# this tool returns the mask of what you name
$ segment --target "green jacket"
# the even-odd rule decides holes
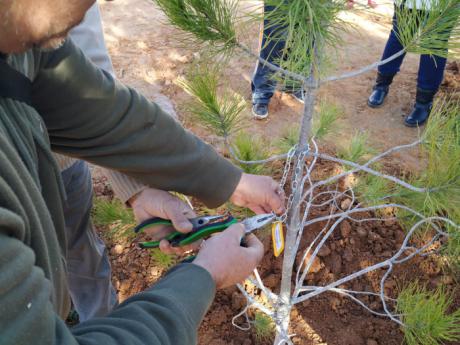
[[[66,284],[64,223],[62,206],[63,196],[59,170],[51,154],[51,150],[81,158],[99,165],[124,172],[145,184],[165,190],[173,190],[198,197],[210,207],[217,206],[229,198],[240,178],[241,172],[199,139],[185,130],[159,108],[132,89],[127,88],[93,66],[71,42],[67,42],[61,49],[48,53],[33,51],[8,57],[8,63],[31,79],[33,107],[13,100],[0,97],[0,344],[16,345],[25,344],[192,344],[196,343],[196,330],[214,296],[215,286],[208,272],[193,264],[180,265],[158,284],[126,301],[108,316],[83,323],[69,330],[62,320],[69,310],[69,297]]]

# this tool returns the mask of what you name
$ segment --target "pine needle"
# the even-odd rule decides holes
[[[258,136],[244,132],[241,132],[235,139],[232,143],[234,148],[235,153],[240,160],[248,161],[261,160],[266,159],[268,155],[267,144]],[[268,173],[268,169],[265,165],[261,164],[241,164],[235,161],[235,163],[240,165],[244,172],[254,174],[259,174]]]
[[[337,105],[329,103],[325,101],[321,101],[319,107],[319,112],[313,121],[313,125],[312,130],[313,136],[317,139],[321,139],[325,137],[330,133],[336,131],[338,127],[336,122],[340,115],[341,109]]]
[[[363,163],[364,161],[369,155],[374,153],[376,151],[371,147],[369,146],[368,141],[368,134],[364,132],[357,132],[351,139],[349,144],[345,147],[340,148],[338,151],[338,156],[343,159],[353,162],[358,163]]]
[[[190,111],[201,125],[222,137],[226,138],[240,130],[244,125],[241,115],[246,106],[244,99],[240,95],[227,92],[220,96],[218,94],[218,82],[220,77],[220,73],[217,68],[203,67],[198,67],[195,71],[189,74],[186,79],[181,79],[177,82],[185,91],[194,97],[194,100],[190,106]]]
[[[415,282],[410,285],[400,292],[397,302],[397,311],[402,314],[402,320],[405,325],[403,329],[406,343],[409,345],[438,345],[442,344],[446,341],[460,341],[460,309],[448,314],[448,310],[452,304],[452,299],[442,287],[434,291],[429,291]]]
[[[213,48],[219,51],[228,51],[236,46],[235,20],[237,1],[229,0],[224,1],[208,0],[153,0],[167,16],[172,25],[190,34],[189,43],[198,45],[206,42],[211,44]]]
[[[460,28],[458,20],[460,16],[460,6],[458,0],[433,0],[427,1],[405,0],[395,0],[396,15],[398,23],[398,31],[397,36],[401,43],[406,49],[406,51],[419,54],[434,55],[445,57],[449,55],[454,58],[460,57]],[[419,10],[411,10],[416,8]]]
[[[262,343],[267,341],[271,339],[274,335],[275,327],[273,322],[271,318],[265,314],[261,312],[256,312],[254,322],[253,320],[256,342],[258,343]]]

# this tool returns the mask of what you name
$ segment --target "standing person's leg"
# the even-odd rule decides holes
[[[87,163],[79,161],[61,173],[67,194],[66,204],[64,206],[64,213],[66,222],[67,244],[68,249],[67,264],[69,288],[74,306],[80,317],[80,321],[84,321],[96,316],[102,316],[108,313],[117,302],[116,293],[111,282],[111,271],[107,251],[103,242],[97,235],[90,218],[90,214],[92,207],[92,199],[93,195],[91,175]]]
[[[389,87],[392,82],[394,77],[399,71],[405,55],[405,53],[389,62],[378,67],[376,82],[373,87],[373,91],[368,99],[368,105],[371,107],[378,107],[382,105],[389,91]],[[396,13],[393,18],[393,27],[383,53],[381,60],[384,60],[399,52],[404,48],[397,37],[398,29],[397,18],[396,20]]]
[[[431,111],[434,97],[438,90],[442,82],[447,59],[445,58],[433,55],[421,55],[417,83],[416,100],[413,111],[405,118],[405,125],[409,127],[416,127],[425,123],[429,116]]]
[[[257,118],[264,118],[268,116],[268,105],[276,87],[276,81],[273,77],[274,74],[272,70],[262,63],[258,61],[256,66],[251,85],[252,91],[253,114]],[[271,63],[276,64],[276,61],[282,58],[282,51],[286,42],[281,39],[282,35],[282,29],[273,25],[266,16],[275,8],[272,6],[264,6],[264,11],[263,34],[260,52],[260,57]]]

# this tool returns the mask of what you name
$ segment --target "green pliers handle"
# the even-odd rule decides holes
[[[201,239],[209,236],[215,233],[223,231],[233,224],[237,224],[237,220],[230,215],[217,217],[198,217],[191,220],[194,229],[188,233],[183,233],[176,231],[169,234],[163,238],[169,241],[174,246],[178,247],[188,245]],[[172,222],[169,220],[156,217],[147,220],[138,225],[134,230],[137,233],[149,227],[157,225],[167,225],[172,226]],[[139,243],[140,248],[158,248],[161,240],[157,241],[148,241]],[[209,222],[211,218],[218,221]]]

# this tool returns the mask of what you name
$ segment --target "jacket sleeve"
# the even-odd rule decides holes
[[[45,277],[42,270],[34,264],[35,256],[33,251],[19,239],[10,235],[17,232],[21,233],[24,227],[23,219],[11,212],[0,208],[0,322],[1,345],[46,344],[75,345],[94,345],[98,344],[115,345],[155,345],[196,344],[196,336],[198,327],[213,298],[215,291],[215,285],[207,271],[193,264],[182,264],[177,267],[158,283],[151,288],[130,298],[105,317],[96,318],[69,329],[63,321],[56,314],[50,301],[51,283]]]
[[[217,154],[214,149],[183,128],[154,103],[150,102],[134,90],[123,85],[88,61],[79,49],[69,40],[58,50],[41,55],[39,68],[33,83],[33,99],[34,105],[43,118],[49,133],[52,149],[58,152],[80,158],[111,169],[117,170],[135,178],[146,185],[165,190],[172,190],[197,197],[210,207],[215,207],[229,199],[239,181],[242,172],[228,161]]]

